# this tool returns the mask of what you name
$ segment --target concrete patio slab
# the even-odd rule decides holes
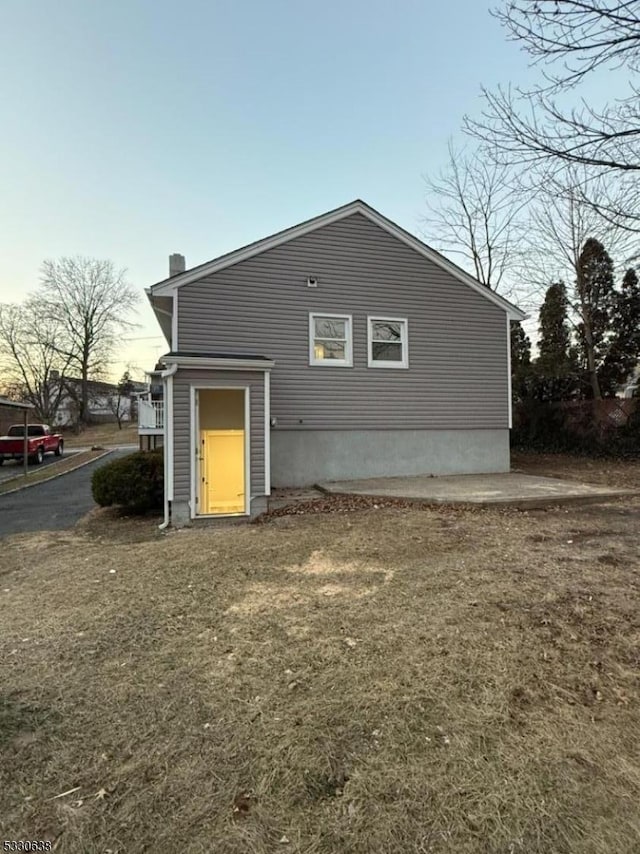
[[[547,477],[533,476],[513,472],[498,474],[451,476],[415,476],[380,478],[346,481],[322,482],[316,486],[327,494],[340,495],[362,495],[378,497],[393,497],[428,503],[465,505],[502,505],[525,508],[541,507],[566,503],[596,503],[620,497],[640,494],[636,491]]]

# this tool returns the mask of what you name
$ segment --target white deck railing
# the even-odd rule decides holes
[[[153,401],[140,398],[138,402],[138,425],[139,429],[150,430],[163,430],[164,426],[164,401]]]

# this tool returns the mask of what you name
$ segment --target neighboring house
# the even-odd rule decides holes
[[[124,423],[135,420],[137,414],[136,409],[136,395],[144,391],[147,387],[145,383],[134,382],[131,397],[119,397],[117,384],[94,380],[89,380],[88,385],[88,408],[90,421],[94,423],[109,423],[117,421],[116,412],[118,407]],[[63,376],[62,380],[64,387],[54,424],[59,427],[72,426],[76,424],[78,419],[79,403],[81,396],[81,379]],[[52,378],[56,383],[60,381],[59,375]]]
[[[163,445],[164,437],[164,383],[162,377],[164,366],[158,364],[155,370],[146,372],[147,380],[144,392],[137,394],[138,422],[138,430],[141,450],[152,450]]]
[[[616,396],[626,398],[633,398],[638,396],[638,386],[640,379],[640,368],[636,368],[632,374],[627,379],[625,383],[616,389]]]
[[[202,517],[257,514],[266,508],[271,487],[302,486],[325,480],[420,474],[435,475],[508,471],[511,410],[509,323],[526,315],[362,201],[357,201],[186,271],[182,255],[170,256],[170,277],[148,289],[147,294],[172,351],[161,359],[166,415],[161,428],[165,448],[166,520],[181,525]]]
[[[32,404],[26,402],[16,401],[0,395],[0,436],[6,435],[9,427],[15,424],[27,424],[28,420],[33,420],[30,414],[34,408]]]

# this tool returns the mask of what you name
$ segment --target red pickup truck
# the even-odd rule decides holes
[[[48,425],[40,424],[29,424],[27,428],[27,452],[29,461],[37,464],[42,463],[45,453],[53,452],[57,456],[62,456],[64,448],[64,442],[61,434],[53,433]],[[0,466],[6,458],[22,461],[24,456],[24,425],[14,425],[9,428],[7,436],[0,437]]]

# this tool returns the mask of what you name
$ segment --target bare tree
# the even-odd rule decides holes
[[[64,330],[58,321],[42,312],[40,302],[30,297],[22,305],[14,304],[0,305],[0,365],[5,385],[20,390],[20,396],[35,407],[35,415],[45,423],[54,423],[64,392],[63,377],[70,360],[59,351],[64,340]]]
[[[536,181],[529,209],[527,227],[524,233],[521,255],[526,261],[519,270],[519,278],[532,289],[545,292],[550,282],[558,281],[573,282],[577,274],[579,256],[585,241],[590,237],[596,238],[620,259],[621,266],[627,266],[633,258],[637,240],[623,225],[600,214],[600,208],[608,194],[607,182],[602,175],[591,183],[590,200],[585,199],[584,189],[587,167],[572,166],[560,174],[545,174]]]
[[[521,44],[534,61],[552,67],[544,73],[550,89],[562,89],[580,82],[585,76],[602,66],[626,66],[633,72],[640,70],[640,2],[636,0],[507,0],[492,13],[506,29],[510,39]]]
[[[48,260],[43,263],[41,285],[37,295],[43,315],[47,315],[66,332],[61,343],[53,342],[60,356],[67,360],[71,370],[78,373],[81,380],[81,393],[79,403],[79,420],[82,424],[88,420],[89,379],[103,372],[123,330],[133,326],[128,317],[138,302],[138,295],[126,280],[126,270],[116,270],[112,261],[78,257],[64,257],[57,260]]]
[[[479,282],[494,290],[504,289],[508,272],[514,265],[518,241],[518,217],[526,202],[507,179],[504,169],[485,159],[477,152],[471,155],[463,151],[457,152],[449,142],[447,166],[436,177],[425,176],[428,214],[423,218],[426,239],[447,254],[457,255]]]
[[[465,129],[484,142],[499,163],[551,162],[558,168],[573,164],[589,167],[595,175],[616,176],[618,189],[637,197],[637,188],[630,176],[640,171],[640,91],[636,82],[640,66],[640,0],[505,0],[494,14],[506,30],[509,38],[519,43],[531,58],[533,64],[542,67],[542,83],[528,90],[499,87],[494,93],[484,88],[485,109],[479,119],[465,118]],[[579,85],[600,69],[622,69],[626,74],[626,92],[599,108],[579,97]],[[640,219],[636,213],[612,203],[601,202],[600,214],[607,213],[630,229],[640,228]],[[575,92],[574,106],[565,106],[568,92]],[[583,185],[585,199],[589,199],[589,183]]]

